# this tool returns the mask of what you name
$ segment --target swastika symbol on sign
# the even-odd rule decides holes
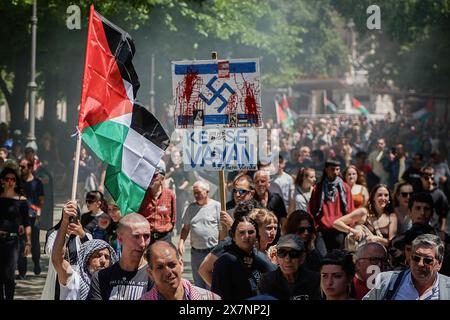
[[[222,102],[221,106],[217,109],[218,112],[222,112],[225,107],[227,106],[228,102],[221,94],[226,88],[231,94],[235,94],[235,91],[226,83],[225,83],[217,90],[212,86],[215,81],[217,80],[217,76],[215,76],[211,78],[211,80],[207,83],[206,87],[213,93],[213,96],[208,100],[204,95],[200,93],[199,97],[206,103],[210,106],[216,99],[220,99]]]

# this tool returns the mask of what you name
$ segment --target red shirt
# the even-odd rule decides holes
[[[354,208],[353,200],[350,187],[344,182],[343,183],[346,196],[347,209],[345,213],[342,212],[340,197],[338,190],[335,191],[334,197],[334,201],[324,201],[321,212],[317,217],[316,213],[318,212],[320,205],[322,190],[322,183],[319,183],[314,186],[308,208],[309,212],[315,221],[316,227],[319,231],[322,230],[329,230],[333,229],[333,224],[335,220],[341,217],[345,214],[352,212]]]
[[[355,291],[354,294],[354,298],[358,300],[362,300],[362,299],[370,290],[366,285],[365,283],[355,276],[354,275],[353,282],[353,286]]]
[[[176,201],[174,193],[170,189],[164,188],[161,193],[157,199],[153,199],[150,194],[150,190],[148,190],[142,203],[139,213],[145,217],[149,221],[151,229],[151,232],[157,232],[161,233],[168,232],[172,230],[175,224],[176,220]]]

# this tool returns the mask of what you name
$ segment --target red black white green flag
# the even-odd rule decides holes
[[[105,186],[111,194],[123,213],[137,212],[152,178],[156,167],[169,143],[169,137],[157,119],[141,105],[136,100],[136,95],[140,85],[132,60],[135,53],[135,47],[130,35],[112,23],[95,11],[93,6],[91,6],[85,62],[83,84],[78,126],[84,143],[104,162],[108,164]]]

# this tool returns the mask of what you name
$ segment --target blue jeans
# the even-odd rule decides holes
[[[192,272],[194,283],[196,286],[209,290],[211,289],[201,277],[198,272],[198,270],[200,266],[204,259],[213,248],[203,249],[196,249],[192,247],[191,248],[191,262]]]

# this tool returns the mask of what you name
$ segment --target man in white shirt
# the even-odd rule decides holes
[[[379,138],[377,141],[377,149],[373,151],[369,154],[368,160],[374,174],[380,179],[379,183],[387,184],[389,175],[387,171],[384,169],[383,164],[382,162],[383,158],[387,156],[386,144],[384,138]]]
[[[198,274],[198,269],[203,260],[206,256],[218,243],[219,238],[221,206],[219,202],[209,198],[209,185],[203,181],[196,181],[193,186],[193,190],[195,201],[188,206],[183,217],[183,227],[181,231],[180,239],[178,245],[178,250],[181,257],[185,254],[185,241],[190,231],[191,233],[191,264],[194,283],[197,286],[204,289],[210,288]]]
[[[279,158],[278,169],[277,173],[274,178],[273,181],[275,183],[281,188],[282,193],[283,201],[286,207],[286,210],[289,206],[289,202],[291,197],[292,197],[294,190],[294,181],[292,177],[284,171],[286,164],[286,163],[282,156],[280,154]]]

